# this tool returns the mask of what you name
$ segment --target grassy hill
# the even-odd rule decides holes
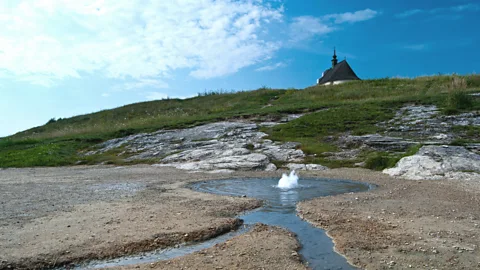
[[[75,164],[79,162],[93,164],[101,162],[120,163],[114,153],[86,157],[78,155],[79,151],[87,150],[106,140],[133,134],[164,129],[183,128],[220,120],[245,118],[261,120],[278,118],[287,113],[314,112],[296,120],[264,130],[273,140],[286,141],[297,141],[303,144],[301,148],[307,153],[321,156],[322,152],[335,150],[335,146],[324,139],[328,136],[334,136],[347,131],[356,134],[374,133],[379,131],[375,123],[390,119],[402,105],[409,103],[437,105],[446,114],[454,114],[466,111],[480,110],[480,100],[467,94],[480,91],[480,75],[457,76],[444,76],[421,77],[413,79],[384,79],[357,81],[335,86],[315,86],[300,90],[294,89],[269,89],[265,88],[234,93],[208,92],[201,94],[197,97],[183,100],[177,99],[170,99],[132,104],[114,109],[63,119],[53,119],[43,126],[37,127],[0,139],[0,167],[57,166]],[[330,164],[336,166],[348,166],[352,164]],[[320,158],[311,161],[316,162],[325,162]]]

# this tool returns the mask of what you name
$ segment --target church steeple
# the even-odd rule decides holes
[[[336,53],[336,49],[334,46],[334,53],[333,57],[331,61],[332,61],[332,68],[334,68],[337,64],[338,62]]]

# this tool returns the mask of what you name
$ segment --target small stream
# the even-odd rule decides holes
[[[334,195],[351,192],[360,192],[369,190],[372,186],[362,183],[344,180],[314,179],[300,179],[297,187],[290,189],[282,189],[277,187],[278,179],[233,179],[203,182],[195,183],[192,188],[199,191],[224,195],[239,196],[244,195],[264,200],[264,205],[260,209],[238,217],[243,219],[245,224],[250,225],[257,223],[263,223],[269,225],[279,226],[297,234],[297,238],[302,246],[300,253],[307,264],[313,269],[356,269],[348,263],[345,258],[335,252],[333,243],[323,230],[315,227],[299,218],[296,214],[296,204],[300,201],[312,199],[317,197]]]
[[[299,252],[308,266],[314,269],[356,269],[347,262],[345,258],[335,252],[332,241],[323,231],[300,219],[296,214],[296,206],[297,202],[314,198],[352,192],[360,192],[369,190],[373,187],[367,184],[345,180],[316,179],[310,178],[298,180],[299,185],[290,189],[281,189],[277,187],[278,179],[274,178],[250,178],[246,179],[232,179],[209,181],[193,183],[190,187],[197,191],[230,196],[247,196],[263,200],[265,204],[261,208],[247,213],[238,217],[244,220],[244,225],[238,230],[201,243],[186,245],[139,254],[106,261],[95,261],[81,265],[77,269],[87,269],[117,266],[121,266],[152,262],[169,259],[189,254],[215,245],[224,242],[233,237],[247,232],[256,223],[263,223],[269,225],[279,226],[295,233],[302,247]]]

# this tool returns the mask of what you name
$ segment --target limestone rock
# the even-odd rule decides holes
[[[413,180],[432,180],[445,178],[458,179],[471,179],[480,180],[480,155],[474,153],[469,151],[463,147],[457,146],[423,146],[416,155],[406,157],[401,159],[394,168],[387,169],[382,172],[387,174]]]
[[[328,167],[317,164],[306,164],[306,169],[308,170],[315,171],[319,171],[328,170]]]
[[[120,147],[124,148],[123,155],[126,161],[149,159],[159,159],[161,164],[191,171],[216,171],[225,172],[229,170],[277,170],[276,166],[270,162],[276,160],[286,162],[302,162],[306,155],[298,148],[300,144],[295,142],[277,143],[263,138],[268,135],[259,131],[259,127],[256,123],[233,122],[217,122],[186,129],[170,130],[162,130],[152,133],[139,134],[107,141],[99,145],[100,149],[88,154],[102,153]],[[290,119],[295,119],[296,115],[292,115]]]
[[[277,166],[275,164],[271,163],[267,165],[265,169],[265,171],[275,171],[277,170]]]
[[[301,170],[305,170],[307,169],[305,164],[290,163],[285,166],[291,170],[297,170],[295,171]]]
[[[386,134],[395,137],[405,137],[414,138],[421,143],[440,144],[449,143],[457,138],[458,134],[452,130],[454,126],[480,126],[480,112],[471,112],[454,115],[443,115],[439,113],[439,109],[433,105],[408,105],[401,108],[396,114],[394,118],[388,121],[379,123],[376,125],[386,129]]]
[[[365,145],[376,150],[381,151],[405,151],[411,146],[418,144],[419,143],[409,140],[403,139],[403,138],[384,136],[377,134],[368,134],[370,135],[356,136],[351,136],[351,135],[340,138],[341,143],[346,146],[352,145],[353,146],[357,146]]]
[[[291,170],[306,170],[315,171],[328,170],[328,168],[324,166],[317,164],[302,164],[294,163],[290,163],[285,166]]]

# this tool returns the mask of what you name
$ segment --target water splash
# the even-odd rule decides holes
[[[289,175],[283,173],[281,178],[278,183],[277,187],[280,188],[285,189],[289,189],[296,188],[298,185],[298,177],[295,171],[296,170],[292,170]]]

